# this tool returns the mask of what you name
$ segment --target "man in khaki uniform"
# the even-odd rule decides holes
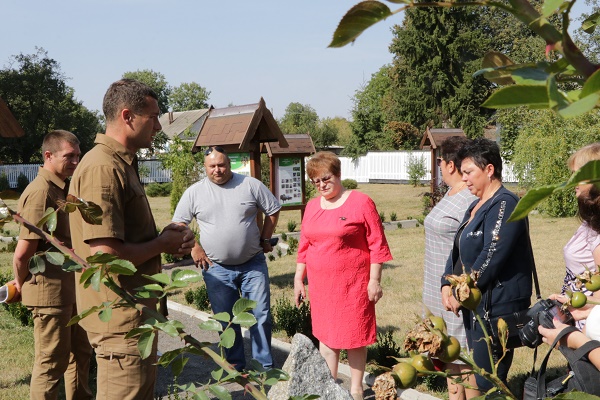
[[[97,135],[94,148],[84,156],[72,180],[70,193],[80,198],[98,204],[103,211],[102,225],[87,224],[77,212],[70,219],[73,242],[76,253],[84,258],[99,251],[115,255],[136,265],[137,272],[132,276],[117,276],[120,286],[132,294],[134,288],[150,283],[142,274],[151,275],[161,272],[161,252],[180,255],[190,253],[194,243],[193,233],[187,228],[174,224],[168,225],[159,236],[144,190],[137,173],[137,151],[141,148],[150,148],[153,137],[162,129],[158,120],[159,110],[156,93],[145,84],[129,79],[123,79],[112,84],[104,96],[103,109],[106,119],[106,133]],[[95,349],[98,366],[98,384],[97,399],[134,400],[153,399],[156,374],[156,339],[150,358],[141,359],[137,346],[137,338],[125,338],[126,332],[143,324],[148,317],[129,307],[113,308],[112,317],[108,322],[102,322],[96,313],[79,321],[87,332],[91,345]],[[101,285],[100,292],[77,285],[77,304],[80,312],[89,308],[117,298],[115,293]],[[156,308],[156,299],[145,299],[144,304]]]
[[[45,272],[33,275],[29,273],[28,261],[35,253],[51,249],[51,245],[36,234],[31,232],[26,227],[21,227],[13,262],[16,291],[21,294],[22,302],[33,312],[34,330],[35,357],[30,386],[30,399],[57,399],[60,379],[64,374],[66,399],[92,399],[92,394],[88,385],[89,366],[92,350],[85,333],[78,325],[66,326],[72,316],[76,314],[75,297],[75,274],[62,271],[61,267],[46,262]],[[79,141],[76,136],[66,131],[59,130],[51,132],[45,136],[42,147],[44,162],[36,177],[27,187],[20,198],[18,208],[20,215],[34,224],[40,220],[48,207],[57,208],[56,200],[65,200],[67,188],[66,179],[74,173],[80,157]],[[59,210],[54,235],[69,247],[71,244],[68,215]]]

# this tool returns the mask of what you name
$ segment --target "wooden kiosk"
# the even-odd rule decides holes
[[[423,150],[431,150],[431,163],[430,167],[431,173],[431,188],[430,186],[431,193],[434,193],[436,187],[442,183],[442,178],[440,169],[437,164],[437,158],[440,157],[440,145],[447,137],[454,136],[465,136],[464,130],[460,129],[432,128],[427,127],[424,133],[419,147]]]

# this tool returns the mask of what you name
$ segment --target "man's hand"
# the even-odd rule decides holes
[[[196,266],[206,270],[210,269],[208,268],[213,265],[212,261],[208,258],[205,252],[200,245],[196,243],[191,252],[192,258]]]
[[[165,234],[175,234],[174,239],[175,241],[179,240],[178,245],[176,250],[172,251],[165,251],[165,253],[173,254],[175,257],[180,258],[188,254],[190,254],[195,244],[195,237],[193,231],[187,226],[183,224],[171,223],[165,227],[161,233],[161,237]],[[177,245],[177,243],[170,243],[169,246]],[[170,247],[170,250],[173,250],[173,247]]]
[[[263,253],[269,253],[274,250],[273,249],[273,248],[269,242],[261,240],[261,245],[263,249]]]
[[[15,292],[12,298],[11,299],[6,301],[7,304],[20,302],[21,300],[21,287],[17,281],[18,280],[12,280],[8,282],[7,281],[6,285],[10,285],[9,284],[13,286],[15,290]]]

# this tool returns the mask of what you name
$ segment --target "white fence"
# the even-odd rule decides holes
[[[342,179],[353,179],[360,183],[377,182],[387,182],[391,183],[402,182],[407,182],[409,178],[407,170],[408,163],[411,156],[422,160],[427,170],[431,164],[431,151],[394,151],[392,152],[370,152],[354,161],[347,157],[341,157]],[[161,162],[157,160],[144,160],[139,163],[141,179],[143,183],[158,182],[171,182],[171,171],[162,168]],[[5,174],[8,178],[9,184],[14,188],[17,184],[17,179],[20,174],[24,174],[31,182],[37,175],[39,164],[15,164],[13,165],[0,165],[0,175]],[[518,182],[512,170],[511,165],[505,162],[503,166],[503,181],[509,183]],[[430,182],[431,174],[429,170],[421,182]]]

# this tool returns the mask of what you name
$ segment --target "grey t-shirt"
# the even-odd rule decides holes
[[[282,208],[275,196],[257,179],[233,173],[232,179],[222,185],[218,185],[205,178],[189,187],[182,196],[178,204],[173,217],[173,222],[182,222],[189,224],[195,217],[199,225],[200,231],[200,243],[209,258],[219,264],[238,265],[247,261],[262,250],[260,243],[260,233],[256,221],[256,217],[259,210],[268,215],[274,214]]]

